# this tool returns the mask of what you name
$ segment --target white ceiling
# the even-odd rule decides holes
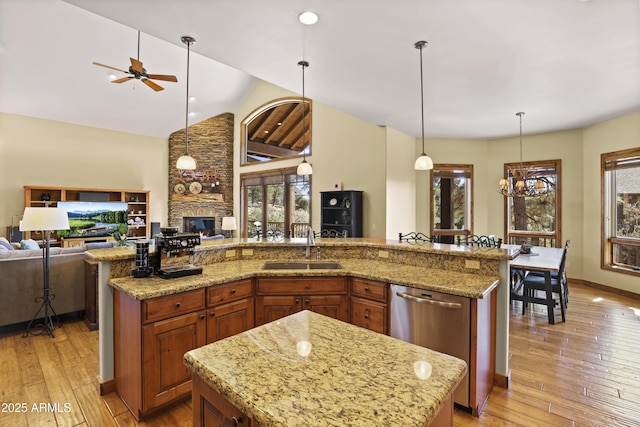
[[[196,112],[190,123],[225,112],[234,112],[259,78],[300,94],[302,73],[296,63],[303,58],[311,63],[305,74],[305,92],[308,97],[376,124],[386,125],[415,136],[420,136],[420,85],[418,39],[430,42],[424,51],[425,131],[427,137],[472,138],[494,138],[518,134],[517,111],[526,111],[523,121],[525,134],[581,127],[640,109],[640,0],[234,0],[0,0],[0,111],[163,137],[185,126],[186,47],[179,39],[184,34],[197,39],[191,50],[190,93],[197,98],[190,109]],[[140,59],[149,73],[177,75],[179,83],[159,82],[166,90],[156,93],[139,82],[118,85],[109,83],[106,69],[90,64],[94,61],[126,69],[131,57],[137,57],[137,30],[141,30]],[[314,10],[321,18],[315,26],[305,27],[296,20],[302,10]]]

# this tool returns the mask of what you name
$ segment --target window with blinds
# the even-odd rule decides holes
[[[640,276],[640,147],[632,149],[602,154],[601,158],[602,206],[602,260],[601,264],[603,268]]]

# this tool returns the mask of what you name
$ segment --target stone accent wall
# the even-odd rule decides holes
[[[197,169],[194,173],[186,172],[181,175],[176,168],[177,159],[185,153],[185,129],[172,133],[169,138],[169,172],[168,183],[169,187],[168,226],[177,227],[182,231],[182,216],[211,216],[216,218],[216,233],[220,233],[222,218],[233,214],[233,143],[234,115],[230,113],[225,113],[189,126],[189,154],[197,161]],[[198,192],[200,185],[203,189]],[[217,181],[219,185],[212,185]]]

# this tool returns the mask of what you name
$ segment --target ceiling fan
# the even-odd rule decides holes
[[[93,64],[131,75],[118,79],[112,80],[112,83],[123,83],[135,79],[141,80],[142,82],[155,91],[160,91],[165,89],[153,81],[151,79],[173,82],[177,82],[177,78],[173,75],[153,74],[148,74],[141,61],[139,61],[140,41],[140,31],[138,31],[138,59],[130,58],[131,64],[127,71],[121,69],[96,62],[93,62]]]

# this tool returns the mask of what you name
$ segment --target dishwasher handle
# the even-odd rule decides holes
[[[458,303],[449,302],[431,299],[417,297],[412,295],[400,292],[396,292],[396,295],[402,298],[420,303],[425,303],[435,305],[446,308],[461,309],[462,305]]]

